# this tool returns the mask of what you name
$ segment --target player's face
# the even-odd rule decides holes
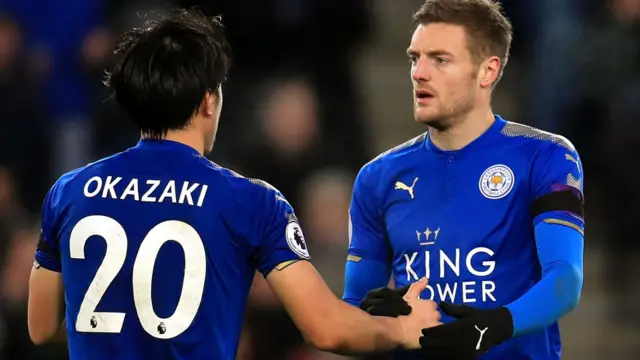
[[[414,115],[416,121],[439,129],[446,129],[458,117],[470,111],[475,100],[477,68],[474,64],[468,47],[465,29],[461,26],[442,23],[434,23],[418,26],[412,37],[410,46],[407,52],[411,62],[411,76],[413,85]]]

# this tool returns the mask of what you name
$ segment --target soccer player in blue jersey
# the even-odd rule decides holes
[[[396,316],[411,312],[400,297],[406,285],[424,276],[429,277],[429,285],[421,296],[440,302],[444,325],[426,329],[421,339],[422,353],[399,352],[397,359],[561,359],[561,342],[557,320],[577,307],[583,282],[583,171],[580,159],[572,144],[563,137],[506,120],[493,113],[490,103],[492,91],[506,66],[513,29],[498,4],[488,0],[427,0],[414,17],[416,27],[408,50],[414,94],[414,116],[416,121],[427,126],[427,132],[379,156],[362,168],[357,177],[350,209],[351,237],[346,269],[344,300],[377,315]],[[387,285],[391,275],[398,289],[374,290]]]
[[[31,339],[38,344],[51,340],[58,332],[67,330],[70,359],[234,360],[236,354],[247,296],[255,271],[260,270],[308,341],[320,349],[343,353],[392,350],[398,347],[418,348],[421,329],[438,324],[439,316],[434,301],[417,299],[427,282],[424,278],[403,297],[412,305],[412,315],[396,319],[372,316],[335,298],[308,260],[309,253],[294,211],[280,192],[262,181],[244,178],[207,160],[203,155],[212,149],[222,104],[222,85],[228,70],[230,53],[219,22],[195,12],[180,10],[157,22],[150,22],[125,34],[116,48],[116,61],[107,80],[117,101],[140,129],[142,139],[135,147],[63,175],[50,190],[43,203],[41,235],[30,280],[28,322]],[[65,322],[59,310],[65,306]]]

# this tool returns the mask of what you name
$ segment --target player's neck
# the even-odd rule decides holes
[[[495,116],[489,108],[487,111],[478,112],[471,111],[464,116],[456,120],[452,126],[444,130],[438,130],[430,127],[429,135],[432,142],[438,149],[449,151],[454,150],[458,150],[463,148],[478,138],[491,127],[495,120]]]
[[[176,142],[183,144],[192,148],[199,152],[202,156],[204,153],[205,146],[203,137],[191,131],[169,131],[163,139]]]

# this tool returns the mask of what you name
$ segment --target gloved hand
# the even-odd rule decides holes
[[[359,308],[370,314],[376,316],[397,317],[403,315],[405,316],[411,314],[411,308],[403,298],[409,288],[409,285],[395,289],[385,288],[380,288],[369,291],[361,303]]]
[[[512,316],[508,309],[504,307],[488,310],[481,310],[470,306],[453,304],[441,301],[440,306],[441,312],[459,320],[450,323],[422,330],[423,335],[419,340],[423,351],[429,360],[469,360],[476,359],[492,347],[510,339],[513,335],[514,329]]]

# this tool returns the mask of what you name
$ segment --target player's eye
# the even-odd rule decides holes
[[[441,65],[449,63],[449,59],[442,57],[439,56],[434,59],[434,60],[437,64]]]
[[[417,64],[419,58],[418,57],[414,55],[410,55],[409,58],[409,62],[413,65]]]

